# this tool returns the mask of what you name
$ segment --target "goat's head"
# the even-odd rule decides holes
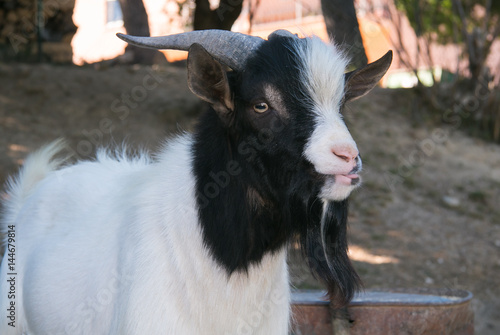
[[[253,168],[256,178],[264,179],[259,186],[248,191],[256,204],[270,197],[284,205],[282,199],[292,207],[301,202],[307,208],[320,205],[320,217],[316,221],[296,215],[305,222],[294,227],[300,234],[311,267],[329,286],[331,296],[341,304],[350,300],[358,279],[348,260],[345,231],[347,212],[346,198],[360,183],[361,160],[357,146],[343,120],[342,113],[344,104],[364,95],[372,89],[389,68],[392,58],[390,51],[379,60],[353,72],[345,73],[348,59],[332,45],[326,44],[317,38],[300,38],[286,31],[279,30],[270,35],[267,41],[255,37],[224,31],[200,31],[155,38],[120,37],[128,42],[152,48],[188,50],[188,82],[192,92],[209,103],[215,111],[236,155]],[[323,259],[318,259],[318,247],[323,254]],[[261,184],[268,184],[267,191]]]
[[[324,43],[317,38],[299,38],[287,31],[279,30],[270,35],[268,42],[256,37],[225,31],[208,30],[161,37],[146,38],[118,35],[128,42],[151,48],[188,50],[188,79],[191,90],[202,99],[210,103],[224,123],[233,130],[238,129],[238,138],[245,138],[244,132],[250,126],[252,132],[273,132],[273,143],[264,149],[289,150],[289,154],[298,160],[287,163],[298,164],[303,159],[312,165],[322,183],[320,198],[337,201],[345,199],[360,183],[361,160],[358,149],[342,118],[342,111],[345,103],[360,97],[372,89],[389,68],[392,58],[391,51],[377,61],[353,72],[344,73],[348,63],[347,58],[333,46]],[[233,72],[226,72],[228,66]]]

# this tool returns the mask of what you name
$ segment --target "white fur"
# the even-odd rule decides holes
[[[14,224],[16,231],[16,328],[9,327],[5,316],[0,317],[0,334],[60,335],[133,334],[209,334],[220,335],[253,334],[288,334],[290,294],[285,250],[265,256],[261,263],[250,267],[248,273],[235,273],[231,276],[214,261],[203,243],[194,200],[194,177],[191,172],[191,137],[186,135],[171,142],[154,163],[142,157],[132,160],[111,157],[100,153],[96,162],[83,162],[57,170],[52,158],[62,144],[53,144],[28,159],[18,179],[10,183],[9,207],[1,225]],[[0,309],[5,314],[10,302],[7,298],[7,261],[4,257],[0,273]]]
[[[171,142],[155,162],[142,155],[130,160],[123,155],[110,155],[100,152],[95,162],[82,162],[61,169],[63,161],[53,158],[64,148],[61,142],[54,143],[28,158],[19,176],[9,182],[5,213],[1,222],[3,233],[9,226],[15,226],[15,299],[9,299],[8,253],[3,259],[0,271],[0,310],[5,312],[14,300],[16,308],[16,327],[10,327],[6,316],[0,317],[0,335],[84,335],[201,334],[226,335],[249,334],[288,334],[290,314],[290,291],[285,249],[264,256],[260,263],[249,267],[248,272],[229,275],[213,258],[204,244],[195,201],[195,179],[192,173],[192,136],[185,135]],[[300,74],[311,96],[311,109],[316,115],[316,127],[306,146],[304,155],[320,173],[330,175],[321,191],[322,198],[336,200],[345,199],[355,186],[338,184],[335,174],[348,174],[353,167],[332,153],[333,148],[346,148],[357,151],[356,145],[345,125],[339,112],[344,86],[343,73],[348,61],[332,46],[326,45],[317,38],[307,39],[307,47],[296,47],[305,65]],[[274,104],[283,104],[280,94],[267,87]]]
[[[38,151],[30,155],[25,161],[24,167],[17,176],[12,176],[7,179],[7,187],[9,190],[7,197],[3,203],[5,209],[3,218],[5,223],[0,226],[4,235],[7,225],[15,224],[16,220],[16,216],[20,211],[20,207],[24,202],[26,198],[33,190],[38,182],[44,178],[51,171],[62,165],[66,158],[59,157],[55,157],[58,152],[62,151],[64,144],[63,140],[57,140]]]
[[[348,63],[348,59],[333,45],[323,43],[318,37],[306,38],[307,43],[305,48],[297,44],[296,48],[303,63],[301,70],[302,81],[305,85],[312,102],[311,110],[315,113],[316,125],[314,130],[305,147],[304,155],[314,166],[318,173],[333,176],[327,180],[321,192],[322,198],[330,200],[344,200],[356,186],[341,185],[335,181],[334,175],[341,174],[348,174],[354,167],[353,162],[347,163],[332,153],[337,147],[352,152],[358,152],[356,144],[346,126],[340,113],[340,107],[344,94],[344,72]]]

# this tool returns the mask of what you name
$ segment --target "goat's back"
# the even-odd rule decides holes
[[[8,328],[4,317],[0,323],[0,330],[16,330],[12,334],[81,334],[155,334],[163,332],[175,334],[224,334],[225,329],[236,329],[249,325],[246,317],[262,308],[259,322],[252,330],[266,326],[267,314],[282,313],[269,319],[280,324],[271,326],[286,329],[288,314],[288,280],[284,252],[266,257],[256,269],[250,269],[248,274],[233,274],[229,279],[226,271],[216,264],[204,245],[196,209],[191,161],[191,137],[185,136],[172,142],[156,162],[140,159],[111,158],[102,152],[94,162],[82,162],[58,170],[50,171],[14,207],[19,208],[18,214],[9,216],[15,223],[16,235],[17,329]],[[8,308],[7,262],[4,258],[1,271],[1,309]],[[271,294],[276,302],[270,306],[260,306],[262,301],[270,301]],[[263,269],[267,271],[265,276],[260,275]]]

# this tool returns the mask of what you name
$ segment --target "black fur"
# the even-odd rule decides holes
[[[341,307],[347,305],[352,298],[356,290],[360,288],[361,284],[361,280],[353,268],[347,254],[347,230],[348,200],[336,202],[329,202],[324,205],[325,209],[316,208],[316,211],[322,211],[323,236],[321,233],[321,223],[319,226],[316,221],[310,222],[307,228],[307,232],[301,235],[301,245],[307,261],[313,273],[326,284],[330,299],[335,307]],[[316,204],[316,207],[324,206],[322,204]]]
[[[314,128],[314,117],[310,111],[310,102],[299,79],[298,69],[302,64],[294,52],[294,45],[288,37],[276,37],[271,41],[264,43],[256,55],[247,62],[244,73],[228,73],[235,106],[230,122],[222,121],[212,108],[202,116],[195,133],[193,172],[195,176],[199,216],[204,236],[204,241],[216,260],[231,274],[235,271],[246,271],[251,264],[257,264],[265,254],[280,250],[298,233],[301,237],[302,243],[310,268],[328,287],[331,297],[342,305],[349,301],[359,281],[347,257],[346,227],[347,221],[347,201],[328,204],[326,213],[323,213],[323,203],[318,194],[325,178],[315,172],[314,168],[303,156],[304,147]],[[276,110],[272,101],[266,101],[263,86],[268,83],[278,88],[283,97],[285,111]],[[253,112],[253,105],[264,100],[271,107],[264,115]],[[321,234],[321,220],[328,221],[324,224],[328,238],[327,251],[323,250]],[[329,267],[325,256],[329,258],[333,267]]]

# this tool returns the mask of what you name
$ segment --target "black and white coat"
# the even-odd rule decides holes
[[[196,42],[189,47],[188,80],[193,92],[211,104],[201,119],[194,134],[184,134],[169,142],[154,160],[144,156],[131,159],[99,152],[97,160],[66,166],[55,158],[64,145],[57,141],[30,156],[18,176],[10,181],[1,225],[4,232],[13,225],[16,232],[16,328],[9,326],[9,318],[0,318],[0,334],[60,335],[65,334],[224,334],[288,334],[290,318],[290,291],[286,256],[289,240],[298,235],[312,271],[325,283],[334,302],[341,306],[348,303],[360,282],[346,254],[347,197],[360,183],[361,161],[357,147],[342,118],[343,103],[365,94],[377,83],[390,65],[390,54],[360,70],[344,75],[348,60],[335,47],[315,37],[301,39],[277,34],[261,44],[246,60],[241,69],[231,71]],[[9,272],[5,255],[2,261],[0,279],[0,310],[9,308]]]

